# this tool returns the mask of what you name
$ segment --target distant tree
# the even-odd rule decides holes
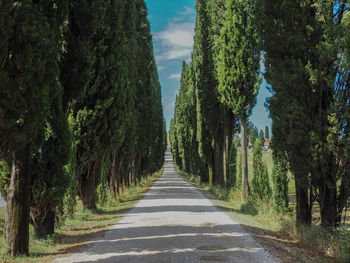
[[[237,171],[236,175],[239,175],[237,176],[236,177],[236,188],[240,190],[241,190],[242,184],[242,176],[240,176],[242,173],[242,152],[240,151],[238,151],[237,162]]]
[[[219,57],[218,75],[219,81],[218,91],[220,95],[221,102],[229,106],[235,115],[240,118],[241,122],[242,152],[243,159],[242,190],[242,199],[246,200],[249,195],[248,170],[247,153],[247,120],[250,113],[256,102],[256,97],[260,85],[259,74],[260,52],[260,41],[258,33],[257,14],[257,5],[256,1],[246,0],[243,1],[231,0],[226,1],[227,15],[227,19],[224,24],[222,29],[220,38],[221,50]]]
[[[265,138],[270,139],[269,131],[269,127],[267,125],[265,128]]]
[[[232,143],[231,146],[229,153],[229,169],[227,181],[227,186],[231,188],[232,188],[236,187],[237,179],[237,147],[235,143]]]
[[[197,115],[197,140],[199,144],[198,150],[200,155],[208,166],[209,176],[209,184],[217,183],[223,185],[224,181],[223,174],[223,162],[222,155],[224,150],[219,148],[224,145],[219,142],[221,140],[223,144],[222,135],[221,108],[215,93],[216,81],[214,71],[212,48],[210,40],[209,29],[210,23],[206,0],[198,0],[196,3],[197,16],[196,21],[194,42],[194,48],[192,62],[195,79],[196,91]]]
[[[269,181],[269,177],[266,164],[262,162],[262,150],[261,143],[260,139],[257,139],[254,144],[253,149],[253,173],[252,188],[253,194],[262,200],[267,200],[272,197],[271,196],[272,193]]]
[[[275,208],[278,212],[285,212],[288,208],[289,205],[288,186],[289,181],[288,176],[288,164],[286,160],[286,157],[279,153],[274,153],[273,155],[273,159],[274,163],[272,175],[273,183],[273,196]]]
[[[265,138],[263,130],[261,129],[259,134],[259,138],[261,143],[261,146],[263,146],[265,141]]]

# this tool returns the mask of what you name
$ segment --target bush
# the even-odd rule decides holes
[[[245,202],[242,204],[240,209],[243,213],[248,214],[254,216],[256,216],[258,213],[255,203],[252,199],[249,199],[249,200]]]

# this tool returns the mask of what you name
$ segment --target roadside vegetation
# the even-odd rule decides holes
[[[147,178],[142,178],[137,185],[133,184],[127,189],[116,199],[109,195],[106,199],[103,205],[98,204],[95,211],[84,210],[80,200],[75,209],[75,213],[73,217],[68,217],[63,224],[58,226],[54,234],[50,235],[43,239],[36,238],[33,227],[30,227],[30,247],[29,245],[30,256],[25,256],[14,258],[10,256],[6,255],[5,239],[3,230],[3,226],[6,214],[6,208],[0,208],[0,262],[5,263],[14,263],[49,262],[55,258],[67,256],[70,253],[78,251],[84,248],[87,243],[96,237],[104,234],[109,228],[117,223],[123,214],[130,210],[133,206],[146,192],[153,183],[162,175],[163,169]]]
[[[55,237],[57,227],[77,212],[77,200],[81,201],[82,209],[94,213],[105,204],[108,195],[116,199],[132,184],[138,184],[140,180],[160,170],[163,165],[166,146],[166,130],[161,99],[161,92],[154,52],[147,7],[144,0],[117,1],[102,1],[98,0],[84,1],[77,0],[67,1],[10,1],[0,0],[0,185],[0,191],[7,203],[7,213],[4,230],[7,241],[2,243],[2,252],[14,256],[28,255],[35,239],[29,237],[29,227],[37,239],[49,240]]]
[[[267,228],[285,232],[304,246],[341,262],[349,261],[349,231],[347,223],[350,194],[350,121],[350,16],[349,1],[336,1],[210,0],[196,0],[196,18],[194,43],[191,61],[183,63],[180,91],[176,99],[174,116],[171,122],[170,133],[171,150],[176,164],[182,172],[199,176],[200,183],[206,185],[220,197],[232,203],[233,209],[244,214],[253,215],[257,222],[264,222],[262,229]],[[266,99],[266,108],[272,121],[271,132],[268,127],[259,131],[249,119],[257,100],[259,88],[267,88],[272,96]],[[267,159],[263,149],[272,148]]]
[[[350,262],[350,212],[348,212],[346,221],[332,232],[327,231],[320,225],[319,208],[314,206],[313,215],[314,223],[310,226],[303,226],[302,229],[298,229],[295,224],[295,197],[294,180],[289,174],[289,189],[288,193],[290,201],[288,209],[283,211],[276,211],[273,199],[261,200],[251,197],[246,201],[242,201],[241,197],[241,193],[238,187],[231,188],[212,185],[201,182],[200,176],[193,175],[179,170],[177,166],[177,171],[185,178],[192,183],[204,190],[204,192],[215,204],[232,215],[233,219],[239,223],[259,242],[269,250],[276,257],[283,263],[295,263],[299,262],[308,263],[324,263],[329,262],[346,263]],[[264,150],[262,159],[271,170],[272,160],[272,150]],[[248,169],[253,170],[253,150],[248,150]],[[269,180],[272,182],[271,175]]]

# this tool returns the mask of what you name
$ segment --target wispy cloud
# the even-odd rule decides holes
[[[181,73],[175,73],[177,74],[173,74],[169,75],[168,79],[173,80],[180,80],[181,78]]]
[[[167,67],[162,66],[158,66],[158,71],[161,71],[165,69]]]
[[[180,58],[186,59],[186,62],[191,55],[192,49],[171,49],[169,50],[164,52],[160,55],[156,56],[156,60],[159,61],[164,61],[178,59],[182,59]]]
[[[193,45],[194,27],[194,23],[175,23],[171,22],[165,30],[157,33],[154,36],[155,41],[159,42],[162,48],[163,52],[162,54],[156,57],[157,61],[178,59],[182,58],[188,60],[192,51]]]
[[[194,9],[191,8],[187,6],[184,6],[184,10],[182,11],[178,11],[177,13],[181,15],[189,15],[194,13]]]
[[[187,18],[184,16],[180,16],[178,17],[174,17],[170,19],[171,21],[175,22],[179,22],[184,20]]]

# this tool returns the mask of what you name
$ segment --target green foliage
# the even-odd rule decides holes
[[[269,131],[269,127],[267,125],[265,128],[265,138],[270,139]]]
[[[227,185],[232,188],[238,187],[237,186],[237,148],[234,142],[233,144],[232,142],[231,147],[229,153],[229,172],[228,174]]]
[[[279,212],[284,212],[288,209],[289,205],[288,186],[289,181],[288,176],[288,164],[286,160],[286,157],[281,154],[274,154],[274,158],[273,159],[274,163],[272,175],[273,183],[273,196],[275,209]]]
[[[269,177],[266,164],[262,162],[262,148],[260,139],[258,139],[254,142],[253,149],[253,177],[252,186],[254,195],[260,199],[264,200],[268,200],[271,198],[272,192],[270,187],[269,178]]]
[[[48,113],[48,107],[50,100],[50,88],[56,85],[55,81],[57,78],[56,48],[54,34],[50,27],[46,17],[40,13],[37,6],[32,4],[30,0],[12,5],[11,11],[7,10],[7,14],[11,14],[12,20],[7,24],[8,15],[1,16],[1,21],[7,25],[5,30],[0,32],[6,34],[1,39],[2,46],[8,38],[7,48],[2,47],[2,52],[0,80],[1,85],[0,92],[0,132],[2,135],[0,141],[2,153],[8,152],[8,149],[19,150],[30,142],[34,143],[33,138],[37,137],[38,133],[44,125],[46,117]],[[0,3],[5,5],[5,13],[8,6],[4,3]]]
[[[214,126],[219,127],[217,124],[217,117],[221,115],[217,113],[217,109],[215,105],[217,100],[214,93],[216,82],[213,70],[213,65],[210,41],[209,40],[209,19],[207,10],[206,1],[202,0],[197,0],[196,5],[197,14],[196,21],[194,42],[194,48],[192,61],[192,65],[195,78],[196,88],[196,102],[197,124],[197,133],[198,149],[200,157],[204,159],[209,166],[212,166],[213,162],[213,134],[210,129]]]
[[[350,10],[346,9],[347,1],[330,1],[326,3],[322,1],[307,2],[303,1],[286,1],[278,3],[268,0],[262,1],[263,11],[261,23],[264,42],[266,72],[265,77],[271,86],[274,96],[269,100],[270,112],[273,122],[273,150],[287,153],[289,165],[298,185],[297,191],[306,193],[312,191],[318,194],[314,197],[320,204],[322,223],[325,227],[336,227],[340,222],[343,209],[346,202],[349,198],[349,184],[344,172],[349,171],[349,167],[343,162],[343,157],[348,155],[349,146],[343,140],[348,141],[349,78],[349,70],[344,44],[340,39],[345,39],[348,34],[349,27],[342,23]],[[306,214],[301,211],[308,211],[313,203],[297,198],[297,219],[299,223],[311,224],[311,213]],[[296,24],[290,21],[301,21]]]
[[[5,162],[0,161],[0,192],[2,196],[6,197],[7,195],[8,183],[9,185],[8,178],[9,168],[7,166]]]
[[[261,143],[261,146],[263,146],[265,141],[265,138],[263,130],[261,129],[259,134],[259,138]]]
[[[70,150],[71,154],[68,163],[64,167],[64,177],[69,179],[67,184],[65,192],[62,200],[59,204],[56,210],[56,220],[59,226],[64,223],[66,217],[74,218],[73,217],[76,211],[77,202],[78,180],[76,170],[76,143],[72,135]],[[70,132],[72,129],[73,119],[70,115],[68,119]]]
[[[260,83],[260,78],[258,78],[260,57],[260,42],[256,18],[257,12],[257,1],[247,0],[242,1],[232,0],[226,1],[227,14],[227,18],[221,30],[220,43],[221,50],[219,55],[218,74],[219,81],[218,90],[220,96],[220,100],[231,108],[236,115],[241,117],[247,114],[254,107]]]
[[[239,189],[240,190],[242,186],[242,152],[240,151],[238,152],[237,163],[237,174],[236,183],[237,189]]]

